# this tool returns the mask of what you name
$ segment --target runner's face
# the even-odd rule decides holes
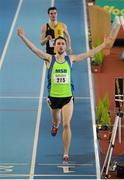
[[[58,53],[59,54],[63,54],[65,52],[66,48],[66,44],[65,40],[61,39],[58,39],[55,44],[55,47]]]
[[[55,10],[50,10],[49,15],[50,20],[52,21],[56,21],[57,19],[57,11]]]

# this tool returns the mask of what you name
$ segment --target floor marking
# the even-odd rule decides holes
[[[81,164],[77,163],[79,164],[73,163],[69,163],[68,162],[68,166],[93,166],[95,164]],[[56,166],[67,165],[67,164],[61,163],[63,164],[53,164],[55,163],[47,164],[49,163],[46,164],[38,163],[38,165],[43,166]]]
[[[28,177],[30,175],[28,174],[0,174],[0,177]]]
[[[90,175],[86,174],[75,174],[77,175],[71,174],[67,175],[63,174],[37,174],[33,176],[37,177],[40,176],[42,176],[40,177],[45,176],[49,177],[56,176],[65,177],[63,176],[67,177],[65,176],[78,177],[83,176],[84,177],[85,176],[90,177],[94,176],[95,177],[97,176],[94,174]]]
[[[0,99],[47,99],[47,97],[43,96],[45,97],[31,96],[0,96]],[[87,96],[83,97],[78,97],[74,96],[74,99],[90,99],[90,97],[85,97]]]
[[[9,173],[13,171],[14,166],[10,165],[9,166],[7,165],[0,165],[0,173],[8,173],[9,171]]]
[[[26,109],[18,108],[0,108],[0,112],[3,111],[1,112],[6,111],[8,111],[13,112],[11,111],[18,112],[27,112],[32,111],[30,112],[37,111],[37,109],[30,109],[24,108]]]
[[[91,71],[90,58],[88,58],[88,65],[89,81],[90,89],[91,105],[91,113],[92,117],[93,131],[94,144],[95,152],[96,168],[97,179],[100,179],[100,164],[98,152],[98,145],[96,131],[95,115],[95,111],[93,95],[93,91],[92,76]],[[85,30],[86,44],[87,50],[89,50],[88,35],[88,25],[86,19],[87,21],[87,15],[86,10],[85,6],[86,8],[86,0],[85,1],[83,0],[82,1],[84,5],[84,13],[85,19],[84,17],[85,21]]]
[[[89,164],[85,163],[66,163],[62,162],[64,163],[36,163],[37,166],[60,166],[64,165],[73,166],[92,166],[95,164],[87,163]],[[31,164],[29,163],[0,163],[0,166],[4,165],[8,165],[9,167],[9,165],[18,166],[27,166]]]
[[[0,59],[0,70],[1,70],[4,60],[7,50],[9,43],[11,39],[12,34],[14,29],[17,18],[19,14],[19,12],[21,8],[23,1],[24,0],[20,0],[18,5],[14,19],[12,23],[12,26],[11,26],[9,34],[6,42],[4,47],[2,55]]]
[[[90,177],[96,177],[96,175],[94,174],[89,175],[87,174],[76,174],[78,175],[71,174],[67,175],[69,174],[64,175],[66,174],[34,174],[31,176],[37,177],[41,177],[39,176],[44,177],[42,176],[51,177],[56,176],[60,177],[58,176],[63,177],[69,176],[74,177],[82,177],[80,176],[85,177],[87,177],[85,176]],[[31,175],[28,174],[0,174],[0,177],[27,177]]]
[[[30,171],[30,179],[32,180],[34,176],[34,175],[36,160],[37,147],[38,143],[38,137],[39,133],[40,121],[41,116],[42,104],[43,95],[45,84],[46,69],[46,65],[44,61],[43,69],[41,88],[40,93],[39,104],[37,116],[37,120],[35,133],[34,144],[33,148],[32,159]],[[51,0],[51,6],[54,6],[55,2],[55,0]]]
[[[37,150],[38,140],[39,133],[40,123],[41,116],[42,106],[42,102],[44,90],[45,79],[46,71],[46,67],[45,62],[43,66],[43,71],[41,80],[40,95],[38,108],[37,117],[36,125],[35,129],[34,142],[32,156],[32,158],[30,172],[30,179],[33,179],[34,171],[35,171],[36,157]]]
[[[2,165],[7,165],[20,166],[31,165],[27,163],[0,163],[0,167]]]
[[[54,7],[55,3],[55,0],[51,0],[51,7]]]
[[[63,169],[63,173],[65,174],[68,173],[66,174],[71,173],[76,172],[69,169],[71,168],[75,168],[75,166],[61,165],[63,166],[57,166],[58,168],[62,168]]]

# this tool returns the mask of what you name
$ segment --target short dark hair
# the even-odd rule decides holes
[[[65,41],[65,44],[67,42],[65,38],[61,36],[58,36],[55,40],[54,45],[58,39],[61,39]]]
[[[51,10],[56,10],[57,12],[57,8],[55,7],[52,7],[48,8],[48,15]]]

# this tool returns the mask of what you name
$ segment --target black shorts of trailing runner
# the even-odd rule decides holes
[[[70,96],[72,97],[61,97],[63,98],[59,97],[61,98],[57,97],[51,97],[49,95],[47,101],[49,105],[52,109],[60,109],[65,105],[69,103],[72,98],[73,100],[74,102],[74,97]]]

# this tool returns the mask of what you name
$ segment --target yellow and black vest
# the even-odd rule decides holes
[[[52,37],[52,40],[49,40],[46,44],[46,52],[53,55],[56,54],[56,51],[54,47],[54,40],[59,36],[65,37],[64,36],[64,29],[61,22],[58,22],[56,27],[51,26],[48,22],[46,25],[46,36],[49,35],[53,36]]]

